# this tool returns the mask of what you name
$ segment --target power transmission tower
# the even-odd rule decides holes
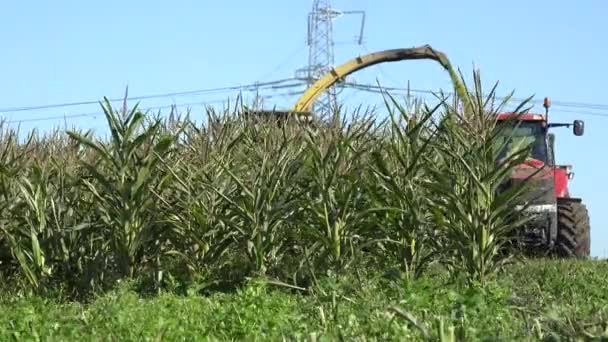
[[[308,26],[307,43],[309,47],[309,58],[307,67],[296,71],[297,78],[306,80],[308,88],[324,74],[330,71],[334,66],[334,48],[335,44],[333,34],[333,20],[344,15],[361,15],[360,33],[356,38],[357,44],[361,45],[363,41],[363,32],[365,20],[365,11],[342,11],[336,10],[331,7],[330,0],[314,0],[312,10],[308,15]],[[337,96],[335,87],[331,87],[325,96],[319,99],[313,106],[313,112],[322,117],[326,117],[333,112],[337,105]]]

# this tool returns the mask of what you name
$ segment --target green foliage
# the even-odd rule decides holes
[[[443,263],[451,269],[468,273],[468,281],[484,284],[488,277],[499,271],[504,262],[508,262],[513,254],[505,253],[505,248],[511,241],[517,230],[529,220],[529,216],[521,215],[521,211],[516,209],[528,187],[526,181],[514,185],[507,191],[498,191],[499,187],[508,179],[515,166],[523,163],[528,155],[530,145],[523,146],[504,158],[499,159],[501,148],[497,148],[496,119],[497,114],[502,111],[502,105],[488,109],[488,102],[477,101],[474,107],[474,112],[465,117],[450,116],[442,122],[443,128],[450,134],[441,134],[439,138],[440,142],[434,145],[441,159],[440,167],[431,170],[431,192],[428,196],[433,199],[433,220],[439,228],[442,239]],[[480,99],[482,92],[478,75],[476,73],[476,98]],[[522,104],[514,113],[518,114]],[[494,88],[490,95],[494,94]]]
[[[507,102],[494,106],[494,89],[485,97],[477,73],[473,92],[464,92],[465,84],[457,83],[459,96],[452,103],[442,100],[434,107],[400,103],[387,95],[388,120],[377,122],[374,114],[348,119],[339,111],[327,126],[244,118],[234,109],[219,114],[210,109],[203,124],[172,116],[168,119],[148,117],[137,108],[115,110],[107,100],[102,104],[110,134],[108,139],[95,138],[88,132],[59,132],[41,137],[32,132],[23,144],[18,142],[16,132],[7,128],[0,136],[0,279],[5,290],[0,292],[0,307],[6,314],[0,320],[0,339],[92,339],[110,336],[114,339],[206,339],[413,340],[457,341],[496,338],[515,340],[565,338],[607,339],[606,326],[605,291],[601,291],[606,274],[602,265],[544,261],[525,265],[510,265],[518,251],[511,244],[526,220],[518,206],[529,186],[525,181],[507,191],[497,191],[518,164],[526,160],[530,145],[511,146],[503,158],[501,152],[509,140],[497,130],[495,116]],[[141,299],[132,289],[144,294],[156,293],[155,298]],[[513,111],[523,113],[526,101]],[[466,103],[464,112],[458,108],[461,101]],[[72,299],[91,302],[78,305]]]
[[[469,285],[484,284],[514,255],[508,248],[514,232],[524,223],[515,207],[526,189],[524,185],[505,192],[496,192],[515,165],[523,161],[528,151],[526,145],[498,161],[502,140],[495,133],[494,115],[503,106],[493,107],[494,92],[484,98],[477,73],[473,95],[467,96],[467,111],[458,110],[458,97],[451,105],[442,100],[434,107],[416,105],[403,107],[393,97],[387,97],[390,119],[378,122],[373,113],[348,119],[339,110],[329,125],[306,126],[299,123],[240,117],[238,109],[219,114],[210,109],[202,125],[185,118],[148,117],[136,107],[116,111],[107,100],[102,104],[110,135],[105,139],[74,131],[43,138],[33,136],[24,144],[19,144],[11,131],[0,139],[0,276],[21,284],[21,288],[39,291],[60,291],[68,296],[85,297],[99,290],[112,289],[118,280],[137,280],[147,290],[187,292],[234,288],[251,277],[263,277],[297,289],[319,286],[321,274],[356,273],[364,265],[399,271],[408,281],[422,277],[433,264],[445,265],[452,276],[463,275]]]
[[[539,341],[605,341],[608,337],[608,311],[604,303],[608,300],[604,285],[607,274],[605,261],[565,262],[542,260],[522,265],[512,266],[483,289],[451,284],[445,274],[426,274],[404,286],[399,283],[385,280],[374,271],[366,272],[362,281],[353,276],[344,276],[337,281],[326,279],[319,284],[328,294],[294,294],[263,281],[251,281],[237,291],[228,294],[218,293],[208,296],[179,296],[163,293],[153,298],[142,298],[126,284],[97,298],[89,304],[68,303],[31,296],[24,298],[0,297],[0,339],[4,341],[17,340],[52,340],[71,341],[108,339],[117,340],[234,340],[262,341],[271,340],[315,340],[319,341],[348,340],[381,341]]]
[[[357,236],[363,234],[371,207],[366,203],[365,182],[369,172],[366,168],[367,155],[373,148],[372,131],[372,121],[364,119],[349,124],[339,121],[337,117],[331,120],[336,124],[330,128],[316,132],[308,131],[306,137],[306,196],[300,204],[304,208],[303,223],[303,237],[311,241],[310,250],[314,252],[321,267],[328,267],[335,272],[346,269],[356,255],[354,246],[358,244]]]
[[[95,156],[96,162],[80,161],[90,177],[83,178],[83,187],[94,196],[97,204],[96,210],[100,220],[97,227],[105,231],[105,235],[110,255],[114,258],[119,274],[125,277],[132,277],[140,264],[154,258],[154,254],[149,253],[151,248],[156,253],[160,252],[157,242],[162,238],[162,230],[156,226],[158,196],[162,194],[168,185],[169,175],[156,165],[169,153],[175,138],[170,135],[159,135],[160,119],[148,125],[144,125],[144,114],[135,107],[129,112],[120,113],[112,109],[108,100],[103,108],[108,122],[111,135],[110,143],[96,142],[83,135],[73,132],[68,132],[69,136],[90,150]]]
[[[436,243],[437,232],[430,215],[433,201],[429,191],[430,170],[435,167],[432,158],[438,133],[432,131],[430,123],[436,108],[423,112],[421,117],[408,117],[410,111],[402,107],[391,97],[391,101],[398,109],[397,113],[390,111],[391,122],[389,140],[384,148],[375,150],[372,155],[371,172],[373,181],[370,185],[373,204],[380,216],[376,218],[374,227],[381,232],[377,237],[380,255],[391,255],[407,276],[419,277],[434,260],[438,251]],[[415,107],[414,112],[418,112]]]
[[[301,172],[303,148],[295,142],[296,137],[287,135],[284,129],[279,136],[272,127],[252,125],[245,128],[241,138],[241,144],[230,162],[222,162],[222,171],[228,175],[231,182],[229,193],[214,188],[213,190],[220,194],[228,206],[228,210],[222,214],[223,220],[237,235],[238,244],[245,251],[251,262],[256,273],[262,275],[266,274],[267,269],[280,262],[285,242],[285,231],[289,228],[291,219],[298,210],[301,191],[292,185]]]

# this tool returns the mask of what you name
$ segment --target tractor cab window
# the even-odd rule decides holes
[[[531,149],[528,156],[530,158],[540,160],[544,162],[549,162],[548,158],[547,147],[545,139],[545,131],[539,122],[511,121],[499,122],[497,126],[498,132],[497,143],[502,149],[498,159],[506,158],[509,154],[522,149],[531,144]]]

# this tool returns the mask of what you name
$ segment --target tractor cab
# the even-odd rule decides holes
[[[555,136],[553,133],[549,133],[549,128],[562,127],[572,127],[574,136],[582,136],[584,133],[584,122],[580,120],[575,120],[571,123],[548,123],[548,109],[550,106],[550,100],[545,97],[544,106],[547,112],[544,114],[528,113],[521,114],[507,113],[502,113],[498,114],[497,121],[498,136],[504,138],[497,141],[502,148],[498,159],[502,159],[510,153],[526,146],[531,146],[527,162],[516,169],[520,171],[531,168],[550,168],[551,172],[570,171],[570,166],[564,166],[556,165],[554,146]],[[567,184],[555,184],[557,188],[565,186]],[[563,189],[557,194],[564,193]],[[566,175],[569,179],[572,175]],[[553,176],[545,175],[545,177],[551,177]]]
[[[497,120],[497,126],[500,139],[498,141],[503,147],[500,153],[499,159],[504,158],[510,152],[531,144],[531,149],[528,158],[535,161],[538,164],[549,165],[553,164],[549,139],[547,133],[547,125],[544,115],[536,114],[525,114],[499,113]]]

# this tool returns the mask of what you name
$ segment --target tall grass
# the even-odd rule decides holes
[[[71,131],[46,138],[32,136],[26,144],[17,143],[14,132],[7,128],[0,142],[0,273],[4,279],[22,282],[24,288],[42,291],[59,287],[76,296],[113,285],[118,279],[151,278],[155,287],[215,282],[235,283],[249,276],[265,276],[305,284],[324,272],[342,272],[361,260],[385,267],[399,267],[407,277],[419,277],[433,262],[445,265],[455,274],[465,273],[469,281],[484,283],[512,254],[505,248],[520,223],[514,207],[525,188],[501,193],[495,192],[513,167],[525,158],[527,146],[498,164],[493,114],[502,106],[492,107],[493,94],[483,97],[478,76],[465,114],[458,109],[457,102],[440,101],[436,106],[403,106],[387,95],[388,120],[378,121],[373,114],[348,120],[338,111],[331,125],[311,127],[295,122],[283,123],[240,117],[238,111],[208,112],[204,123],[196,124],[187,118],[149,118],[137,108],[116,110],[107,101],[102,105],[110,133],[109,140],[95,139],[91,134]]]

